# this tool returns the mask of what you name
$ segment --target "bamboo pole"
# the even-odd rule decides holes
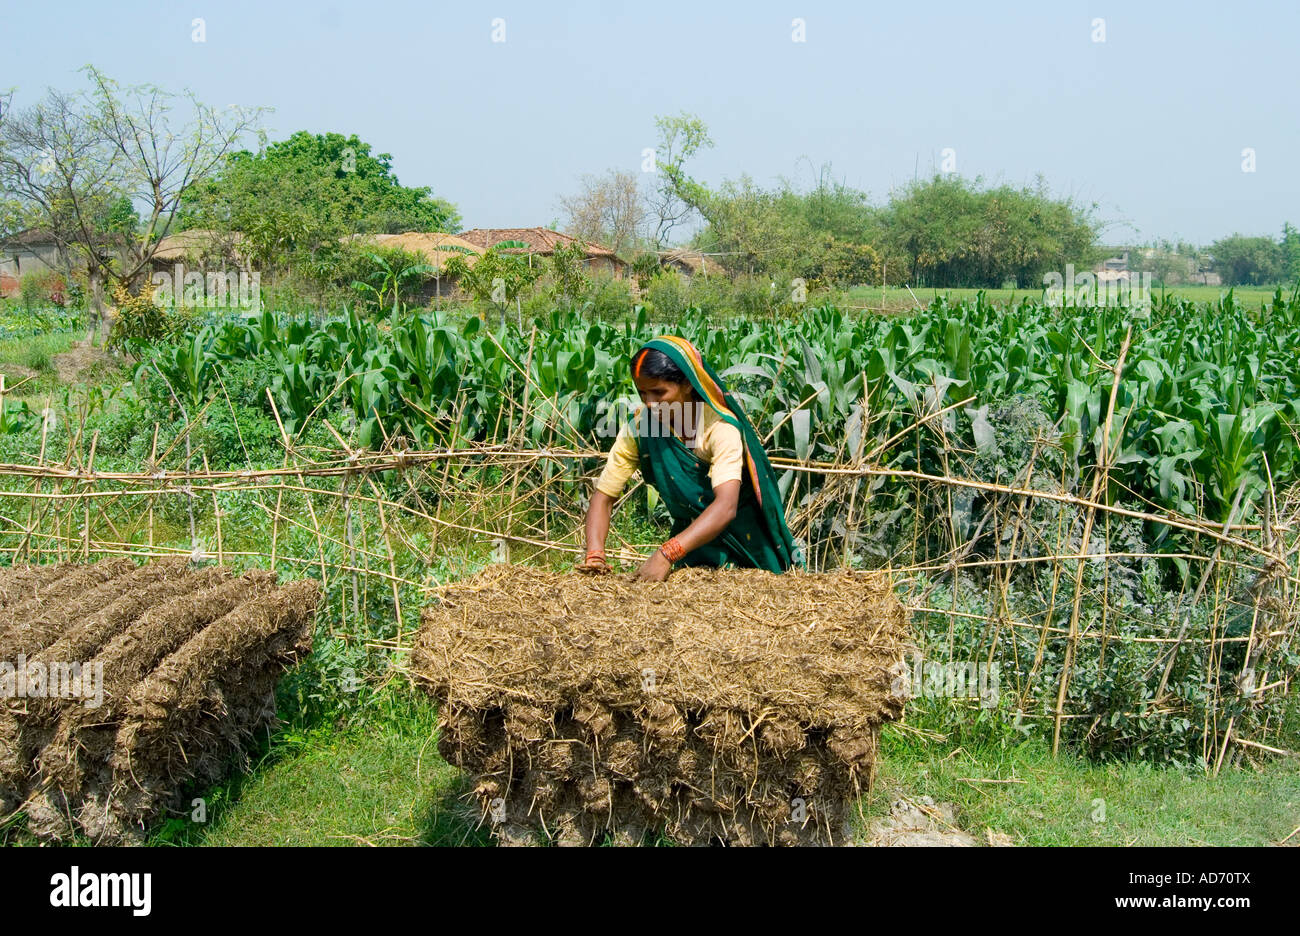
[[[90,500],[83,500],[83,561],[89,561],[90,543],[90,529],[91,525],[90,514]],[[92,480],[88,480],[86,484],[93,485],[93,465],[95,458],[99,432],[97,429],[92,436],[88,465],[88,472]]]
[[[1055,757],[1059,750],[1061,719],[1078,637],[1078,628],[1082,598],[1084,573],[1088,560],[1077,560],[1074,584],[1074,594],[1065,655],[1062,666],[1055,711],[1052,752]],[[1090,501],[1095,504],[1100,494],[1106,494],[1111,460],[1110,440],[1116,400],[1126,358],[1130,345],[1132,331],[1130,326],[1121,345],[1118,361],[1114,368],[1114,374],[1103,431],[1102,448],[1095,471],[1093,491]],[[1079,553],[1087,555],[1089,549],[1091,533],[1096,516],[1096,507],[1090,507],[1085,514],[1085,520]]]
[[[211,493],[213,505],[217,551],[216,555],[218,564],[224,564],[222,518],[222,512],[219,503],[216,489],[212,489]],[[208,459],[205,451],[203,458],[205,472],[209,470]]]

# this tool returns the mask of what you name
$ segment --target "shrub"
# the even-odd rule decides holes
[[[708,277],[698,275],[689,280],[689,304],[697,307],[709,314],[726,312],[736,308],[734,290],[731,281],[723,275]]]
[[[588,297],[591,313],[599,319],[603,320],[625,316],[631,312],[634,302],[629,281],[616,279],[611,277],[595,277],[592,281]]]
[[[182,308],[169,312],[162,309],[153,302],[153,290],[151,284],[145,284],[138,294],[132,295],[123,283],[115,286],[113,294],[117,309],[117,316],[113,323],[106,347],[137,353],[144,348],[165,340],[184,331],[198,320],[198,313],[192,309]]]
[[[20,300],[24,309],[30,312],[41,305],[45,299],[45,287],[42,277],[37,273],[27,273],[20,278]]]
[[[790,296],[790,290],[787,283],[779,282],[777,277],[757,276],[744,276],[737,278],[734,284],[734,301],[736,310],[745,315],[763,317],[768,316]]]
[[[20,297],[23,307],[29,312],[41,307],[54,306],[62,308],[66,305],[68,288],[67,279],[63,274],[53,270],[41,270],[27,273],[20,278]]]
[[[84,311],[87,306],[87,298],[85,285],[75,279],[68,283],[66,295],[65,308],[80,311]]]
[[[870,246],[839,241],[827,234],[813,251],[813,255],[802,273],[811,285],[846,287],[856,285],[879,282],[881,273],[881,262],[877,251]]]
[[[47,372],[53,369],[52,359],[48,348],[43,344],[32,344],[24,356],[26,366],[38,372]]]
[[[652,251],[647,251],[639,254],[632,260],[631,269],[632,273],[635,278],[640,289],[646,289],[661,269],[660,259],[657,253]]]
[[[658,273],[651,279],[646,289],[646,297],[657,319],[675,319],[684,312],[688,304],[688,288],[682,277],[675,272],[665,270]]]

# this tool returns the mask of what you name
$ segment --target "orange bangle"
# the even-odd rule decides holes
[[[593,558],[599,558],[604,560],[606,556],[605,552],[602,548],[601,550],[591,550],[587,552],[586,558],[589,562]]]
[[[675,536],[660,546],[660,550],[671,563],[675,563],[680,560],[686,555],[686,551]]]

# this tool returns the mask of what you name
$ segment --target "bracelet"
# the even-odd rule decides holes
[[[604,549],[598,549],[596,550],[589,550],[586,555],[586,559],[588,562],[594,558],[598,558],[604,561],[606,557]]]
[[[686,555],[686,551],[675,536],[660,546],[660,550],[671,563],[675,563],[680,560]]]

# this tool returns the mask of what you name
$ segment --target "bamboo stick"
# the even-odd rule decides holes
[[[1052,750],[1053,756],[1057,755],[1059,748],[1061,721],[1078,635],[1078,626],[1081,608],[1084,573],[1088,560],[1084,559],[1076,561],[1073,602],[1066,648],[1058,690]],[[1110,442],[1114,411],[1125,360],[1130,346],[1131,336],[1131,326],[1121,345],[1118,361],[1114,369],[1114,374],[1103,432],[1102,449],[1096,469],[1092,496],[1090,500],[1095,504],[1099,494],[1106,494],[1111,459]],[[1090,506],[1085,515],[1085,522],[1079,551],[1083,554],[1088,553],[1092,530],[1096,515],[1096,509]]]

